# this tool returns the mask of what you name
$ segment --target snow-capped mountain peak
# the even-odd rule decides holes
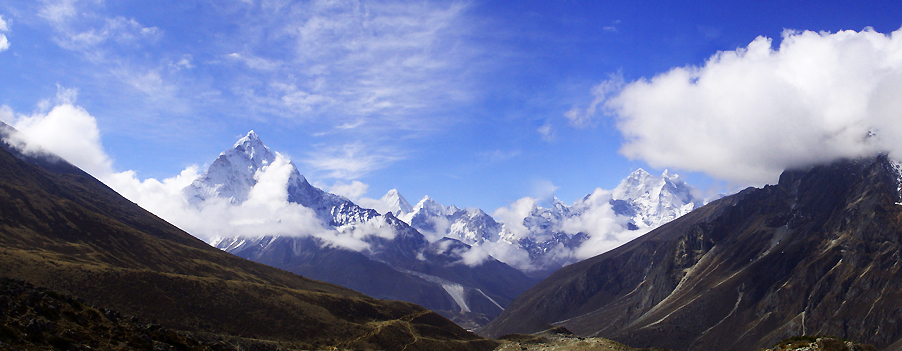
[[[274,162],[279,155],[267,147],[254,131],[250,131],[247,135],[238,140],[233,147],[222,152],[203,174],[190,185],[183,189],[183,193],[192,205],[199,206],[207,199],[216,198],[226,199],[233,204],[240,204],[247,200],[249,194],[256,185],[258,172]],[[378,216],[375,211],[361,208],[344,197],[326,192],[311,185],[292,162],[288,161],[288,165],[291,167],[289,177],[284,185],[289,203],[299,204],[313,210],[323,224],[337,226],[355,222],[362,222]]]
[[[197,203],[212,197],[220,197],[228,199],[233,203],[240,203],[246,200],[251,188],[256,184],[254,176],[257,171],[275,160],[276,154],[268,148],[254,131],[250,131],[246,136],[238,140],[233,147],[222,152],[219,156],[202,175],[184,190],[189,201]]]
[[[679,176],[680,175],[676,174],[671,175],[669,171],[670,170],[665,169],[662,174],[662,178],[668,179],[669,178],[679,178]]]
[[[400,193],[397,189],[390,189],[380,200],[387,205],[391,212],[397,216],[413,212],[413,208],[410,204]]]
[[[460,210],[448,218],[450,223],[446,236],[452,238],[459,240],[469,245],[480,245],[486,242],[499,242],[502,225],[498,223],[490,216],[480,209],[476,208],[468,208],[463,210]]]
[[[427,195],[422,198],[413,208],[411,212],[414,213],[426,213],[433,216],[437,215],[444,216],[448,216],[452,215],[460,209],[453,205],[449,206],[442,205],[431,198]]]
[[[250,143],[261,143],[262,145],[262,142],[257,134],[252,130],[250,130],[246,135],[246,136],[240,139],[235,143],[234,147],[239,147],[237,146],[245,144]]]
[[[559,213],[563,213],[569,210],[569,206],[555,196],[552,199],[552,207],[555,211]]]
[[[432,241],[450,238],[458,240],[469,245],[479,245],[485,242],[498,242],[501,224],[496,222],[493,218],[480,209],[476,208],[461,209],[453,205],[449,206],[442,205],[429,196],[425,196],[407,212],[402,213],[397,217],[428,236],[426,238]],[[386,194],[381,200],[394,211],[399,208],[397,200],[401,200],[405,203],[403,196],[393,189]]]
[[[665,170],[660,177],[656,177],[639,168],[620,183],[612,192],[612,199],[626,201],[636,212],[635,219],[638,226],[655,227],[681,216],[702,205],[703,201],[692,196],[692,188],[688,185],[676,174]]]
[[[221,155],[229,157],[233,164],[239,164],[249,167],[254,173],[258,169],[271,163],[276,158],[275,153],[268,148],[252,129],[246,136],[238,140],[232,148],[221,153]]]
[[[654,188],[658,180],[653,176],[641,168],[639,168],[622,181],[617,187],[612,190],[612,197],[616,200],[633,198],[637,198],[650,191]]]

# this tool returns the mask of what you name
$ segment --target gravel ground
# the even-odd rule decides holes
[[[635,349],[611,340],[602,338],[586,338],[569,335],[557,335],[549,335],[533,336],[519,335],[504,337],[498,341],[504,343],[494,350],[497,351],[536,351],[540,350],[555,351],[638,351],[643,350],[652,351],[649,349]]]

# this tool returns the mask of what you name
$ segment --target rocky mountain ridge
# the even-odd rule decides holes
[[[902,270],[898,264],[902,247],[902,213],[898,164],[883,155],[873,158],[838,161],[832,164],[784,172],[777,185],[749,189],[713,202],[672,221],[619,248],[561,269],[517,298],[506,310],[479,333],[491,337],[513,332],[527,333],[546,329],[552,325],[563,326],[579,335],[601,336],[639,347],[653,346],[684,350],[750,350],[767,347],[794,335],[834,335],[875,345],[879,349],[898,349],[902,343],[902,328],[896,322],[902,315],[896,303],[902,296]]]

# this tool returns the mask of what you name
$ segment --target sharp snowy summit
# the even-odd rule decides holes
[[[413,211],[413,208],[410,204],[400,193],[397,189],[390,189],[381,199],[381,201],[386,204],[389,211],[398,216],[404,213],[409,213]]]
[[[655,177],[640,168],[632,173],[617,186],[612,192],[612,200],[617,201],[625,201],[629,208],[634,213],[632,218],[637,226],[653,228],[659,226],[683,215],[704,204],[705,200],[693,195],[693,188],[687,184],[676,174],[671,174],[666,169],[660,177]]]
[[[264,167],[272,163],[276,159],[276,154],[263,144],[256,133],[252,130],[244,137],[238,140],[232,148],[222,152],[201,177],[195,180],[184,192],[189,201],[196,203],[212,198],[218,197],[227,199],[234,205],[245,201],[251,188],[256,184],[255,174]]]
[[[375,211],[361,208],[355,205],[347,198],[326,192],[311,185],[292,162],[285,160],[282,155],[269,149],[254,131],[250,131],[247,135],[236,142],[233,147],[222,152],[203,174],[190,185],[183,190],[185,196],[194,206],[200,206],[203,202],[213,199],[224,199],[233,204],[240,204],[246,201],[253,188],[257,185],[262,176],[270,167],[274,167],[277,159],[282,159],[288,169],[288,176],[285,184],[273,184],[284,189],[287,202],[301,205],[314,211],[319,219],[326,225],[342,225],[370,220],[378,216]]]

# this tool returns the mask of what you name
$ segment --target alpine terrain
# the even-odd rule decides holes
[[[797,335],[831,335],[875,345],[879,349],[899,349],[902,345],[902,310],[898,303],[902,297],[902,213],[899,164],[884,156],[840,161],[803,170],[786,170],[776,185],[748,189],[713,202],[672,221],[643,236],[607,253],[564,267],[514,300],[506,310],[479,333],[492,337],[515,332],[530,333],[562,325],[578,335],[607,337],[637,347],[661,347],[682,350],[756,350]]]
[[[599,215],[590,211],[597,209],[596,199],[590,194],[568,206],[556,198],[552,200],[551,206],[545,209],[533,203],[527,215],[513,223],[502,223],[478,208],[461,209],[454,206],[445,206],[426,196],[412,208],[396,189],[392,189],[381,199],[396,216],[428,236],[453,238],[473,247],[488,244],[512,246],[509,250],[521,250],[528,254],[528,260],[510,261],[505,262],[533,277],[544,278],[564,266],[580,259],[571,254],[588,240],[588,233],[568,228],[568,223]],[[702,205],[706,202],[693,194],[694,189],[675,174],[665,171],[660,177],[656,177],[639,168],[621,182],[616,188],[607,193],[602,205],[610,206],[610,215],[619,218],[616,231],[635,231],[637,236],[683,215]]]
[[[492,349],[496,343],[479,338],[433,312],[410,303],[375,299],[337,285],[312,280],[220,251],[140,208],[81,170],[52,154],[24,154],[5,141],[15,130],[0,123],[3,140],[0,153],[0,277],[16,280],[0,280],[3,296],[0,312],[5,322],[0,328],[0,347],[15,349],[78,349],[82,345],[86,348],[135,349],[247,349],[248,345],[261,345],[259,349],[275,350],[282,346],[298,349],[398,349],[445,350]],[[120,321],[124,314],[135,317]]]
[[[344,197],[329,193],[311,185],[292,163],[289,177],[283,189],[287,189],[287,201],[312,210],[325,232],[339,233],[335,237],[362,241],[362,247],[341,246],[316,233],[285,233],[281,235],[226,235],[211,244],[239,256],[308,277],[341,285],[374,297],[412,302],[441,313],[468,327],[481,325],[500,313],[512,299],[536,282],[517,270],[491,257],[468,258],[471,246],[459,240],[447,238],[431,242],[419,232],[390,212],[381,215],[374,210],[362,208]],[[268,148],[252,130],[231,148],[223,152],[194,183],[184,189],[184,194],[195,206],[202,207],[209,202],[224,201],[237,204],[245,202],[258,182],[259,172],[276,161],[277,154]],[[409,204],[398,194],[394,204],[401,209],[410,208]]]

